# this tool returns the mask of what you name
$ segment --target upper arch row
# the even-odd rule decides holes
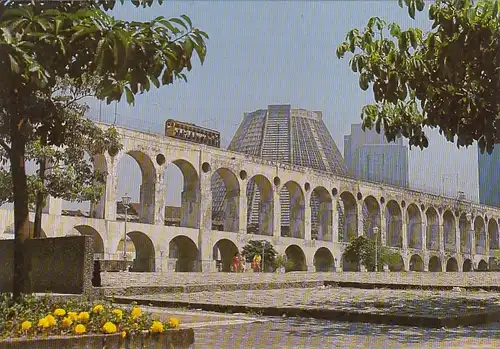
[[[352,204],[375,203],[382,209],[393,206],[397,209],[407,211],[414,208],[421,214],[434,211],[442,217],[447,212],[458,218],[471,214],[473,222],[480,216],[486,225],[492,218],[500,225],[500,209],[468,202],[454,200],[430,194],[395,187],[357,180],[298,166],[283,164],[277,164],[268,160],[205,145],[178,140],[173,138],[133,131],[116,127],[122,137],[123,149],[113,154],[106,154],[95,157],[94,164],[104,170],[116,175],[117,165],[121,158],[127,154],[134,158],[140,167],[143,182],[159,181],[162,177],[163,171],[171,162],[181,170],[185,179],[197,181],[204,177],[210,178],[215,172],[219,173],[224,180],[240,187],[252,178],[258,178],[268,189],[277,190],[285,186],[290,190],[298,191],[304,198],[309,198],[313,191],[319,196],[329,200],[333,198]],[[100,124],[104,129],[110,126]]]

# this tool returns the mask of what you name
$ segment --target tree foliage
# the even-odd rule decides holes
[[[39,103],[46,103],[45,99],[50,99],[50,103],[58,105],[63,114],[53,116],[54,118],[63,117],[67,133],[65,147],[55,147],[43,145],[47,141],[40,137],[31,141],[27,145],[25,159],[34,161],[37,165],[36,173],[27,176],[30,210],[35,207],[37,196],[42,195],[42,206],[49,195],[55,198],[80,202],[84,201],[97,202],[104,193],[106,173],[105,169],[95,168],[92,161],[94,156],[110,150],[116,151],[122,148],[116,129],[112,127],[104,130],[83,116],[88,109],[87,104],[79,102],[84,98],[94,96],[95,78],[87,78],[86,82],[78,88],[72,85],[68,79],[58,79],[58,83],[50,96],[38,95]],[[4,168],[0,170],[0,204],[14,201],[11,171]],[[41,163],[47,163],[42,169]]]
[[[353,54],[350,63],[351,70],[358,74],[360,89],[367,90],[371,85],[376,103],[362,108],[363,129],[374,127],[379,134],[382,127],[389,142],[399,135],[408,138],[410,146],[418,146],[422,149],[429,145],[423,127],[438,128],[440,133],[449,141],[456,141],[458,147],[468,146],[477,141],[481,151],[492,152],[495,143],[500,143],[500,0],[475,2],[471,0],[437,0],[429,6],[428,16],[432,23],[432,30],[426,33],[416,27],[404,30],[396,23],[389,24],[377,17],[371,17],[363,30],[354,29],[348,32],[345,41],[337,47],[337,57],[342,58],[349,52]],[[411,18],[415,19],[415,12],[424,10],[424,0],[399,0],[399,6],[406,5]]]
[[[265,240],[251,240],[242,248],[242,253],[244,253],[245,258],[247,262],[251,262],[256,254],[261,255],[264,261],[264,271],[270,266],[274,269],[276,265],[275,261],[278,254],[271,243]],[[264,256],[262,253],[264,247]]]
[[[170,84],[177,79],[186,79],[185,70],[192,70],[191,59],[195,53],[202,63],[206,54],[205,33],[193,27],[190,18],[184,15],[168,20],[160,16],[149,22],[127,21],[118,20],[104,11],[116,5],[114,1],[88,1],[31,2],[13,1],[3,3],[0,9],[0,121],[0,144],[10,161],[14,206],[15,245],[14,256],[14,298],[18,299],[29,271],[29,261],[24,261],[23,248],[24,242],[29,236],[28,206],[29,202],[28,183],[25,168],[27,146],[33,144],[36,153],[36,141],[42,141],[40,150],[67,148],[78,136],[72,129],[71,119],[64,108],[53,98],[49,98],[61,79],[70,80],[72,88],[82,88],[86,82],[86,76],[96,77],[95,95],[109,103],[120,100],[124,94],[128,103],[133,105],[135,94],[149,91],[152,86],[158,87]],[[79,155],[66,151],[61,157],[70,163]],[[152,5],[152,0],[132,1],[136,7]],[[105,149],[96,144],[95,153],[103,153]],[[74,168],[68,167],[75,179],[79,179]],[[89,124],[79,123],[84,128]]]
[[[368,271],[375,271],[375,263],[378,267],[378,271],[382,271],[385,264],[390,266],[399,264],[400,260],[400,256],[380,244],[380,237],[374,237],[374,240],[370,239],[365,236],[359,236],[351,241],[345,249],[343,253],[343,258],[350,263],[354,263],[357,265],[364,265]],[[375,250],[377,250],[377,262],[375,262]],[[376,249],[375,238],[378,238],[377,248]]]

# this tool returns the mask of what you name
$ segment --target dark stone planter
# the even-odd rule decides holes
[[[24,338],[17,338],[0,341],[0,349],[51,349],[55,348],[68,349],[147,349],[152,348],[187,349],[191,347],[194,342],[194,333],[193,329],[170,329],[160,334],[145,334],[122,339],[120,333],[107,335],[103,334],[96,334],[64,337],[60,336],[53,336],[45,338],[28,339]]]

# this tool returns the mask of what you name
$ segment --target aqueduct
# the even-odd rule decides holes
[[[380,243],[400,255],[400,263],[393,270],[438,271],[486,270],[493,260],[493,251],[499,249],[500,208],[492,207],[440,197],[435,195],[333,175],[306,168],[281,164],[239,153],[118,127],[124,148],[116,154],[104,154],[94,158],[94,165],[107,172],[105,193],[98,204],[92,205],[90,217],[62,216],[61,199],[50,198],[43,217],[42,225],[45,236],[61,236],[76,233],[94,236],[94,251],[104,259],[120,260],[122,256],[119,247],[125,228],[117,213],[117,164],[124,155],[131,155],[141,168],[140,202],[137,222],[127,222],[127,235],[135,246],[137,271],[216,271],[216,259],[222,260],[222,270],[228,270],[231,257],[250,240],[261,239],[270,241],[278,252],[293,260],[296,270],[339,271],[353,268],[342,261],[342,252],[350,239],[362,235],[373,237],[375,227],[380,230]],[[177,165],[184,177],[179,226],[166,225],[164,200],[167,187],[163,180],[164,168],[169,164]],[[221,176],[226,189],[223,204],[222,227],[214,230],[212,222],[212,196],[214,176]],[[247,224],[249,211],[247,194],[250,185],[259,187],[254,209],[259,210],[258,223]],[[4,238],[12,238],[13,211],[0,210],[0,229]],[[289,226],[282,226],[281,208],[289,204]],[[311,208],[313,199],[317,201],[318,212],[313,214]],[[284,190],[288,191],[290,200],[279,199]]]

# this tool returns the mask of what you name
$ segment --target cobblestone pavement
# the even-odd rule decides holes
[[[378,348],[445,349],[487,349],[500,348],[500,323],[496,323],[485,326],[466,327],[450,329],[429,329],[371,324],[335,322],[323,320],[296,318],[268,318],[267,322],[207,327],[195,329],[195,338],[194,349],[220,348],[225,349],[262,349],[266,348],[277,349],[313,349],[336,348]]]
[[[370,273],[343,272],[339,273],[314,273],[296,272],[283,274],[267,273],[243,273],[239,274],[231,273],[154,273],[108,272],[102,274],[102,285],[106,287],[145,286],[177,286],[214,284],[255,283],[321,281],[348,282],[360,282],[394,284],[410,284],[426,286],[436,285],[441,286],[500,286],[500,272],[442,273],[422,273],[412,272],[392,273],[388,272]]]
[[[459,291],[390,290],[384,289],[371,290],[351,288],[323,287],[312,288],[296,288],[265,290],[210,292],[156,294],[131,297],[135,299],[158,300],[197,303],[203,303],[225,305],[241,305],[253,307],[285,307],[316,308],[376,313],[427,315],[456,315],[495,309],[500,311],[500,293]]]

